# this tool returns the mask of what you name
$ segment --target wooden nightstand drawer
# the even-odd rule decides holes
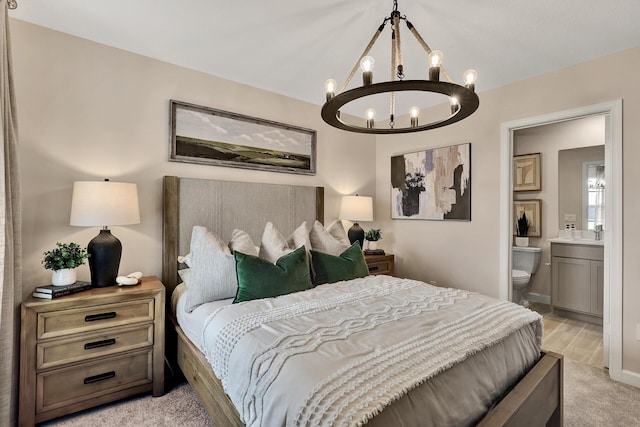
[[[381,262],[376,262],[368,263],[368,265],[369,271],[371,275],[385,274],[389,275],[391,270],[390,269],[390,263],[387,261],[379,261]]]
[[[64,335],[83,332],[139,322],[154,321],[154,299],[137,300],[120,303],[60,311],[38,313],[37,332],[37,339],[51,338]]]
[[[142,326],[112,328],[107,330],[79,335],[72,338],[46,341],[37,345],[37,369],[47,369],[66,364],[126,351],[138,349],[153,345],[154,324],[150,323]]]
[[[394,254],[386,254],[384,255],[365,255],[365,259],[370,273],[372,275],[394,275]]]
[[[138,353],[131,353],[108,359],[99,359],[92,362],[82,364],[37,375],[36,412],[41,412],[72,404],[131,387],[152,382],[152,348]]]

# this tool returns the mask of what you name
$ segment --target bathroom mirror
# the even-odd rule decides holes
[[[558,150],[558,224],[561,229],[573,226],[577,229],[588,230],[594,230],[596,224],[604,225],[604,145]]]

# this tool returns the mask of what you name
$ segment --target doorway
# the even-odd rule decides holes
[[[513,133],[517,130],[595,115],[605,115],[605,154],[606,206],[607,230],[605,234],[604,273],[603,330],[604,361],[609,368],[609,373],[612,379],[622,382],[622,194],[622,99],[610,102],[503,123],[501,127],[501,148],[500,223],[500,258],[499,262],[500,284],[500,299],[511,299],[511,276],[512,204],[513,200],[512,185]]]

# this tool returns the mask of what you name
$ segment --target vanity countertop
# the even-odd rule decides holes
[[[603,246],[605,241],[601,240],[589,239],[576,238],[572,238],[558,237],[556,238],[548,239],[549,242],[554,243],[571,244],[580,245]]]

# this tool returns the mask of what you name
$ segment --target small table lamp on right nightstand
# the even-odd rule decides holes
[[[349,220],[354,222],[353,226],[348,231],[348,237],[351,244],[357,241],[360,243],[361,248],[363,248],[365,232],[358,223],[358,221],[373,221],[373,201],[372,197],[354,195],[356,196],[343,196],[342,198],[339,219]]]

